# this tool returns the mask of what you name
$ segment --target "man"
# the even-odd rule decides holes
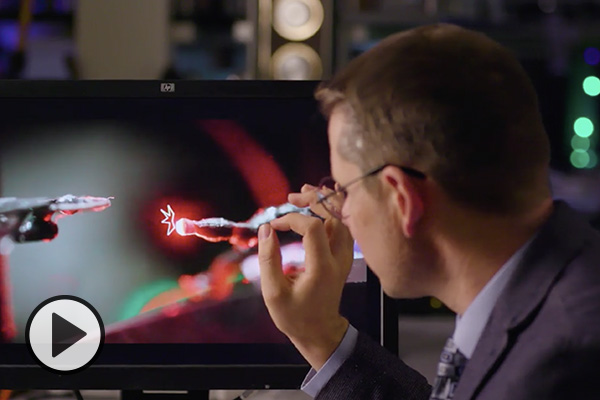
[[[309,205],[326,220],[291,214],[262,227],[259,232],[259,251],[263,295],[275,324],[284,332],[313,367],[302,388],[319,399],[569,399],[598,397],[595,381],[600,363],[600,235],[564,203],[553,203],[548,182],[549,146],[539,112],[535,92],[523,69],[509,51],[483,35],[451,25],[426,26],[391,36],[355,60],[316,92],[329,121],[328,131],[332,174],[338,185],[335,192],[304,186],[301,193],[288,196],[298,206]],[[458,314],[456,328],[442,354],[433,390],[422,376],[350,326],[338,312],[341,292],[352,258],[350,233],[359,245],[371,269],[379,277],[385,293],[396,298],[436,297]],[[306,272],[293,281],[283,277],[276,231],[291,229],[302,235],[306,250]]]

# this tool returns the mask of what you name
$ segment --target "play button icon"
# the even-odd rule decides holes
[[[76,372],[89,366],[95,359],[101,350],[104,340],[104,327],[99,314],[89,303],[79,297],[63,295],[50,298],[40,304],[33,312],[29,318],[26,329],[26,342],[32,355],[39,365],[53,372],[64,374]]]
[[[56,357],[81,339],[86,336],[86,332],[82,330],[57,314],[52,312],[52,358]]]

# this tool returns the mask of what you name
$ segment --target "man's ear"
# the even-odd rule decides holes
[[[424,214],[424,202],[422,188],[416,183],[414,178],[412,178],[399,168],[392,166],[387,166],[381,173],[385,183],[387,184],[392,193],[394,203],[398,208],[401,218],[402,227],[404,235],[408,238],[412,237],[415,233],[417,224]]]

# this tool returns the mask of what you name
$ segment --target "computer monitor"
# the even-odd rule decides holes
[[[316,82],[193,81],[5,81],[0,83],[0,195],[20,198],[57,197],[68,194],[111,198],[112,206],[100,212],[69,216],[56,222],[60,230],[54,240],[12,244],[4,237],[0,243],[4,253],[0,276],[0,329],[5,335],[0,347],[0,389],[46,388],[51,389],[194,389],[298,388],[309,367],[290,342],[273,325],[260,294],[256,246],[239,246],[226,240],[214,243],[195,236],[167,235],[164,212],[170,206],[177,216],[196,220],[215,217],[244,222],[264,208],[286,203],[288,191],[298,191],[305,182],[316,183],[329,172],[326,124],[313,97]],[[42,302],[57,295],[78,296],[93,305],[103,319],[106,341],[91,367],[72,374],[54,374],[37,365],[25,342],[26,325],[32,311]],[[375,276],[368,271],[357,248],[355,263],[343,293],[341,311],[351,323],[390,349],[397,352],[397,319]],[[303,250],[299,236],[281,234],[286,272],[296,273],[302,269]]]

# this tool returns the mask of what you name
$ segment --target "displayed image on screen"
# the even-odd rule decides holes
[[[4,302],[3,330],[9,342],[24,343],[25,324],[34,307],[49,297],[66,294],[82,297],[99,311],[106,329],[106,344],[138,344],[183,343],[216,344],[289,343],[287,338],[276,329],[262,301],[255,241],[240,243],[233,240],[209,241],[195,235],[168,234],[164,211],[169,207],[178,218],[194,220],[219,217],[234,221],[246,221],[266,208],[287,203],[287,193],[299,190],[304,183],[317,184],[329,171],[326,125],[314,102],[303,99],[250,99],[55,98],[51,99],[1,99],[3,116],[0,126],[0,195],[14,197],[58,197],[64,195],[111,197],[111,206],[101,212],[72,215],[58,220],[59,233],[53,241],[15,244],[6,251],[1,292]],[[344,292],[341,310],[359,330],[373,324],[367,308],[367,271],[359,250],[355,247],[355,261]],[[300,237],[291,233],[280,233],[285,274],[302,273],[304,254]]]

